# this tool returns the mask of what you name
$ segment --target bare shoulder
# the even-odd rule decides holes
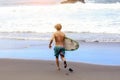
[[[61,33],[65,36],[65,34],[66,33],[62,32]]]
[[[62,32],[60,32],[64,34],[66,33]]]

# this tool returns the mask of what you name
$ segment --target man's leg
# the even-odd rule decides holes
[[[61,53],[60,52],[61,59],[64,63],[64,68],[68,67],[67,66],[67,63],[65,58],[63,54]]]
[[[59,63],[59,59],[57,55],[56,57],[56,61],[57,69],[60,70]]]

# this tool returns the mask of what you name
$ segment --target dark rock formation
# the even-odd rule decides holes
[[[85,1],[83,0],[67,0],[60,3],[63,3],[61,4],[67,3],[71,3],[80,2],[85,3]]]

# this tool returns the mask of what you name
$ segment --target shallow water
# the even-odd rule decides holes
[[[67,61],[77,62],[81,62],[93,64],[106,65],[120,65],[120,43],[97,43],[93,42],[95,43],[80,43],[80,48],[78,50],[74,51],[66,51],[66,57]],[[21,59],[33,59],[42,60],[40,59],[45,60],[55,60],[54,56],[54,52],[53,49],[49,49],[48,46],[48,41],[40,41],[24,40],[2,40],[4,39],[0,40],[0,58],[4,58]]]

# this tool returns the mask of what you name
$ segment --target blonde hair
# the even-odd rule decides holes
[[[55,26],[56,30],[61,30],[62,26],[61,24],[56,24]]]

